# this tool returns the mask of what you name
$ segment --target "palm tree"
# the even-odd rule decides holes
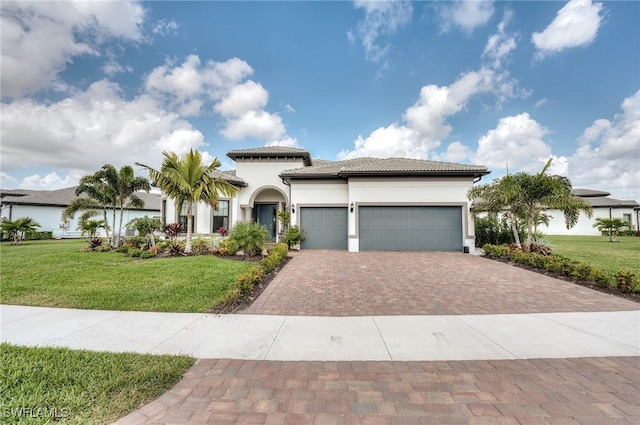
[[[521,210],[524,219],[527,224],[527,234],[526,249],[531,245],[535,222],[547,209],[554,209],[561,210],[564,216],[567,230],[576,225],[582,211],[590,218],[594,210],[588,202],[572,194],[572,186],[570,180],[563,176],[545,174],[553,161],[551,157],[538,174],[518,173],[514,176],[521,189]]]
[[[144,207],[144,201],[135,194],[135,192],[142,191],[150,192],[150,183],[145,177],[135,177],[133,168],[129,165],[121,167],[119,171],[110,164],[106,164],[96,174],[106,185],[110,194],[113,210],[113,223],[114,229],[113,233],[112,246],[117,247],[120,243],[123,217],[125,208],[140,208]],[[118,225],[116,228],[116,208],[120,212]]]
[[[105,229],[109,228],[107,216],[108,210],[112,212],[111,227],[113,231],[110,244],[113,248],[119,246],[121,235],[123,217],[125,208],[140,208],[144,207],[144,201],[134,194],[138,191],[144,191],[149,192],[150,188],[149,181],[143,177],[135,177],[133,168],[129,166],[122,166],[119,171],[113,165],[107,164],[92,175],[84,176],[76,189],[76,196],[84,194],[88,196],[74,199],[64,211],[62,217],[65,222],[67,218],[73,218],[78,211],[85,211],[78,221],[81,223],[101,213],[105,224]],[[119,225],[116,225],[116,213],[119,208],[120,216]],[[107,239],[109,234],[107,229]]]
[[[518,248],[522,247],[517,232],[517,220],[521,218],[526,224],[526,230],[527,238],[525,247],[527,251],[531,243],[535,223],[547,209],[558,209],[563,212],[567,229],[574,227],[579,218],[580,213],[584,212],[588,217],[592,216],[593,208],[585,201],[571,193],[572,188],[570,180],[562,176],[545,174],[552,162],[550,158],[539,174],[533,175],[522,172],[500,178],[489,184],[472,187],[468,193],[469,199],[475,199],[477,203],[474,209],[494,213],[505,213],[510,222]]]
[[[181,159],[173,152],[163,152],[164,158],[160,171],[140,163],[135,164],[147,169],[154,186],[158,187],[171,199],[175,202],[175,206],[179,211],[186,205],[187,225],[187,237],[185,253],[191,253],[192,223],[193,205],[202,201],[216,209],[219,194],[230,197],[235,195],[237,188],[225,180],[213,176],[212,172],[222,165],[216,158],[207,166],[203,165],[202,156],[198,150],[191,150]]]
[[[81,230],[83,235],[87,234],[91,238],[95,237],[99,228],[103,228],[106,229],[106,222],[103,220],[99,220],[90,219],[86,220],[79,220],[78,230]]]
[[[610,242],[618,241],[616,237],[619,232],[621,228],[629,226],[627,222],[619,218],[596,218],[595,222],[592,226],[595,227],[601,232],[607,232],[609,236]]]
[[[517,183],[512,175],[507,175],[499,179],[495,180],[490,184],[486,184],[472,187],[468,193],[468,198],[475,201],[474,208],[475,211],[485,211],[496,214],[503,213],[510,225],[516,245],[520,248],[522,247],[518,230],[518,219],[522,214],[523,207],[520,201],[522,197],[522,189]]]
[[[4,219],[0,223],[0,227],[2,232],[7,234],[14,239],[13,240],[12,244],[18,245],[23,238],[28,234],[37,230],[41,226],[36,221],[29,217],[23,217],[12,221]]]

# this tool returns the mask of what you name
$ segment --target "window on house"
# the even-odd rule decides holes
[[[183,203],[182,209],[180,212],[179,217],[179,221],[182,225],[182,232],[186,232],[187,230],[187,205]],[[193,234],[195,227],[195,218],[192,214],[192,222],[191,231]]]
[[[218,203],[218,208],[214,209],[213,216],[213,221],[212,226],[213,232],[217,232],[220,227],[224,227],[229,230],[229,201],[224,200],[220,200]]]
[[[623,215],[622,220],[626,222],[628,226],[628,230],[632,229],[631,214],[627,213],[623,213]]]

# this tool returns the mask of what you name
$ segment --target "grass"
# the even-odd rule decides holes
[[[48,424],[57,421],[63,424],[103,424],[112,422],[158,397],[175,385],[186,371],[194,363],[194,359],[184,356],[159,356],[128,353],[112,353],[81,351],[58,348],[37,348],[23,347],[2,343],[0,347],[1,358],[0,375],[2,386],[0,392],[0,414],[6,423],[23,424]]]
[[[585,263],[615,275],[619,271],[623,269],[630,270],[640,277],[640,237],[619,237],[619,242],[610,242],[607,236],[546,236],[544,237],[552,242],[551,248],[554,253],[568,258],[577,261]]]
[[[0,294],[2,303],[12,304],[90,309],[172,312],[204,312],[218,305],[231,286],[237,274],[249,272],[256,264],[223,259],[213,256],[198,256],[167,258],[156,258],[143,260],[126,257],[120,253],[79,252],[81,248],[88,245],[85,241],[72,240],[50,241],[28,241],[16,247],[3,243],[0,248]]]

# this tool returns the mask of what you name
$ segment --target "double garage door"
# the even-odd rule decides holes
[[[361,206],[358,210],[359,243],[361,251],[462,251],[462,207],[444,206]],[[348,231],[348,208],[301,208],[301,226],[304,230],[306,239],[302,244],[302,249],[347,249]]]

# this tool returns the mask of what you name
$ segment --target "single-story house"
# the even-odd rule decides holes
[[[32,190],[16,189],[10,190],[0,189],[0,217],[12,220],[24,217],[30,217],[40,224],[39,231],[52,231],[55,238],[72,238],[81,236],[81,232],[77,230],[78,225],[77,220],[81,213],[76,214],[74,219],[63,222],[62,217],[63,210],[77,197],[75,193],[76,186],[57,190]],[[160,194],[141,192],[136,194],[145,202],[144,209],[124,209],[123,226],[129,221],[137,217],[147,216],[160,216]],[[99,229],[99,236],[105,236],[104,229]],[[110,212],[107,220],[111,222],[112,217]],[[119,211],[116,218],[119,222]]]
[[[263,147],[229,151],[227,156],[236,162],[236,170],[225,172],[217,172],[217,176],[234,184],[239,190],[237,196],[231,199],[221,198],[217,210],[201,202],[195,209],[193,230],[195,234],[214,234],[220,227],[231,228],[236,222],[254,220],[266,226],[273,240],[277,240],[282,230],[278,217],[279,211],[286,210],[291,213],[291,223],[299,225],[303,229],[306,239],[301,245],[301,249],[336,249],[354,252],[367,250],[456,251],[474,250],[474,224],[466,192],[488,172],[487,167],[403,158],[362,158],[340,161],[315,160],[305,149],[278,147]],[[177,211],[171,199],[162,196],[162,216],[165,222],[186,222],[186,210]]]
[[[611,198],[609,192],[589,189],[574,189],[573,194],[587,201],[593,208],[593,216],[590,218],[581,212],[577,225],[569,229],[566,228],[564,217],[561,211],[557,210],[549,210],[545,212],[551,217],[550,222],[548,227],[542,226],[538,228],[545,233],[551,235],[600,235],[598,229],[593,226],[597,218],[618,218],[630,224],[625,230],[638,230],[640,210],[640,205],[635,200],[622,200]]]

